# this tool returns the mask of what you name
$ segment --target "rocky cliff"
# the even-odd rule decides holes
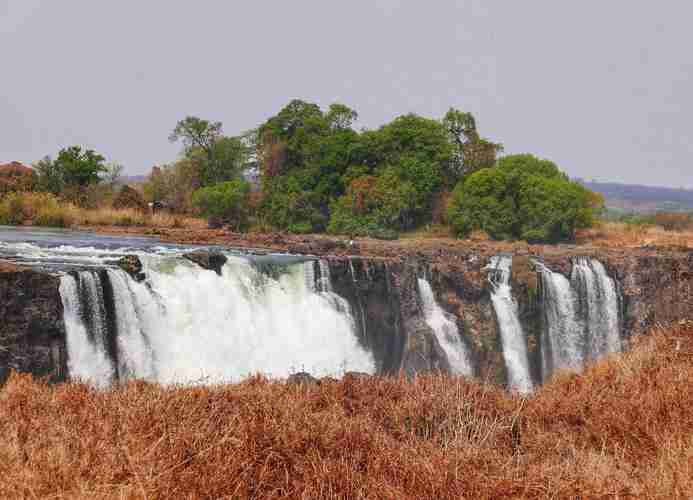
[[[5,380],[10,370],[34,373],[38,376],[46,376],[53,381],[61,381],[66,377],[67,365],[65,330],[62,315],[62,304],[59,292],[59,277],[50,274],[0,263],[0,384]]]
[[[479,379],[503,385],[508,378],[503,357],[500,331],[491,299],[491,288],[485,268],[497,249],[490,247],[472,247],[465,249],[442,248],[432,252],[412,252],[386,257],[352,257],[330,254],[330,248],[326,249],[322,259],[330,273],[332,289],[348,302],[355,320],[359,341],[374,354],[378,371],[387,374],[402,372],[407,374],[448,369],[447,359],[431,328],[425,320],[416,278],[424,277],[430,283],[439,306],[456,320],[458,331],[472,355],[473,371]],[[617,283],[620,299],[621,337],[626,340],[633,335],[644,333],[652,326],[693,317],[691,286],[693,282],[693,252],[651,249],[609,250],[578,247],[525,247],[514,252],[511,283],[526,337],[531,374],[536,383],[542,380],[540,347],[545,330],[541,286],[534,261],[540,260],[553,271],[569,276],[576,256],[590,256],[600,260]],[[58,277],[51,274],[4,265],[0,271],[0,381],[10,369],[31,372],[58,381],[66,377],[67,355]]]

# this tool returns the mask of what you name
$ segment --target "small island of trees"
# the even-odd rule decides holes
[[[326,111],[312,103],[294,100],[258,127],[237,136],[224,136],[222,123],[191,116],[177,122],[168,139],[183,145],[178,161],[154,168],[145,182],[123,188],[119,181],[123,168],[90,149],[74,146],[61,150],[53,160],[48,156],[37,162],[31,172],[22,171],[24,182],[1,182],[13,175],[0,171],[0,224],[18,224],[30,219],[33,223],[59,225],[85,223],[79,212],[106,208],[146,210],[147,202],[165,206],[173,215],[204,215],[213,227],[227,226],[232,231],[284,231],[292,233],[323,233],[393,239],[404,233],[433,225],[448,226],[452,234],[462,239],[479,230],[493,239],[553,243],[574,240],[577,229],[591,227],[603,206],[603,198],[568,178],[553,162],[527,154],[502,156],[503,146],[481,136],[473,114],[451,108],[440,120],[409,114],[401,116],[375,130],[355,130],[358,112],[342,104],[332,104]],[[124,223],[140,220],[131,216]]]

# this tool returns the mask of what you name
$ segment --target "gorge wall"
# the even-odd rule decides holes
[[[162,272],[153,285],[151,271],[143,283],[111,268],[70,273],[76,304],[65,301],[66,278],[50,272],[4,266],[0,275],[0,381],[13,369],[48,377],[53,381],[65,380],[76,354],[68,349],[66,321],[88,318],[82,327],[91,342],[101,342],[114,379],[153,373],[150,359],[138,359],[139,351],[156,350],[151,358],[160,363],[165,358],[176,367],[165,380],[172,380],[188,369],[181,381],[190,380],[195,369],[218,364],[220,374],[229,374],[217,347],[189,356],[197,342],[212,344],[221,340],[202,335],[205,317],[219,318],[218,330],[253,325],[243,343],[262,338],[274,344],[284,331],[306,339],[299,349],[311,349],[311,343],[321,346],[303,360],[293,359],[285,365],[261,360],[277,372],[298,371],[309,361],[317,366],[341,363],[329,349],[352,330],[360,349],[346,342],[342,347],[353,362],[344,368],[384,374],[441,371],[467,374],[524,392],[544,382],[554,370],[590,361],[596,350],[607,355],[615,346],[608,332],[616,327],[618,347],[627,348],[629,337],[646,332],[650,327],[692,317],[693,253],[646,249],[619,250],[567,249],[543,251],[517,251],[498,258],[491,249],[423,254],[413,253],[395,258],[350,257],[325,255],[306,264],[291,264],[291,273],[269,260],[256,263],[253,270],[238,268],[225,278],[243,283],[261,279],[288,280],[302,298],[296,303],[275,290],[267,297],[228,296],[224,299],[235,304],[232,317],[221,307],[189,312],[184,321],[177,320],[159,326],[160,317],[147,321],[146,315],[173,315],[172,308],[185,306],[167,297],[159,298],[161,287],[176,287],[175,277]],[[176,293],[183,294],[201,279],[199,293],[225,294],[228,288],[218,288],[219,272],[200,275],[186,267],[186,282]],[[156,346],[179,327],[187,330],[174,347]],[[281,356],[291,345],[268,347],[267,356]],[[270,306],[269,314],[282,316],[280,320],[257,320],[264,308]],[[257,354],[225,343],[224,348],[251,358]],[[141,318],[140,323],[128,323],[121,312],[128,308],[130,316]],[[556,303],[559,293],[570,293],[570,303]],[[338,333],[326,340],[321,336],[326,328]],[[612,311],[598,305],[612,300]],[[362,359],[362,352],[370,353],[373,362]],[[315,317],[312,323],[301,322],[300,317]],[[140,297],[126,304],[121,298]],[[521,341],[510,346],[508,338]],[[311,281],[305,290],[302,281]]]

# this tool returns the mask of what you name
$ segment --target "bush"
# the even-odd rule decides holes
[[[571,181],[552,162],[538,159],[530,155],[515,155],[502,158],[495,167],[481,170],[469,176],[456,187],[451,199],[448,214],[450,222],[458,236],[466,237],[474,230],[483,230],[493,239],[522,239],[531,242],[547,242],[574,241],[576,229],[592,227],[596,214],[603,204],[602,198],[577,183]]]
[[[212,219],[219,219],[229,224],[236,230],[244,230],[247,225],[247,210],[248,198],[250,190],[250,184],[246,181],[242,179],[238,179],[199,189],[193,193],[193,203],[201,212],[205,216]]]
[[[0,204],[0,224],[19,225],[29,219],[35,226],[68,227],[75,223],[75,210],[73,206],[67,203],[61,203],[54,195],[46,193],[14,193],[7,196]]]
[[[126,185],[124,185],[115,198],[112,205],[114,209],[133,209],[142,211],[146,211],[148,208],[147,204],[142,195],[136,190]]]
[[[24,195],[21,193],[9,193],[0,203],[0,224],[5,225],[20,225],[25,221],[24,200]]]

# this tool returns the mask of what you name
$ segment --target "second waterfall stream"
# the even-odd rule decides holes
[[[508,385],[510,389],[522,394],[528,394],[534,389],[530,373],[527,349],[527,340],[519,318],[518,305],[513,297],[510,282],[511,275],[512,257],[508,255],[500,255],[492,258],[488,266],[489,272],[489,280],[491,284],[491,297],[500,332],[503,354],[508,377]]]

